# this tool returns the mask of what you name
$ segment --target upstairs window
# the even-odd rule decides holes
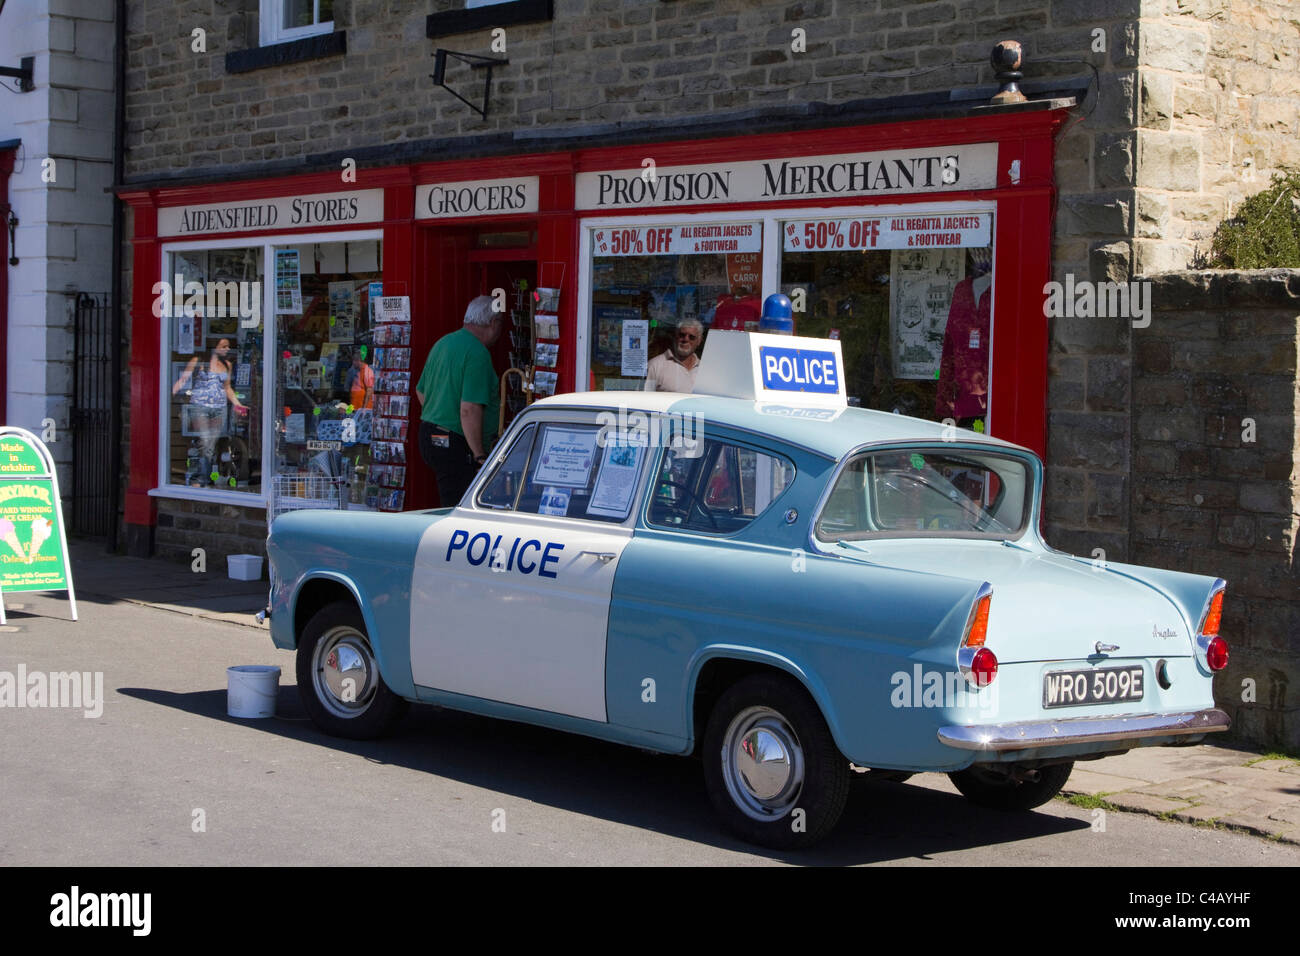
[[[260,41],[263,46],[334,32],[333,16],[334,0],[260,0]]]

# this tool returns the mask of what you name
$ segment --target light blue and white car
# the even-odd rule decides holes
[[[331,735],[367,739],[389,730],[409,702],[425,702],[702,759],[708,793],[727,826],[746,840],[773,847],[809,846],[837,825],[855,766],[900,774],[944,771],[973,802],[1022,811],[1049,801],[1064,785],[1075,762],[1151,745],[1195,742],[1229,724],[1211,696],[1212,673],[1226,665],[1227,649],[1218,632],[1224,581],[1208,577],[1072,557],[1047,547],[1038,532],[1044,469],[1030,451],[980,434],[845,404],[838,342],[720,331],[711,334],[695,394],[600,392],[557,396],[532,404],[517,418],[457,508],[395,514],[296,511],[276,518],[270,538],[272,635],[277,647],[297,650],[298,689],[314,722]]]

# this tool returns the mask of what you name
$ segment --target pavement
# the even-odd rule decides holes
[[[1267,754],[1229,741],[1178,747],[1139,748],[1122,755],[1077,763],[1061,797],[1080,807],[1144,814],[1198,826],[1242,832],[1300,846],[1300,755]],[[75,587],[79,593],[105,600],[139,604],[203,619],[265,629],[252,616],[266,604],[268,581],[231,581],[222,566],[195,572],[190,565],[107,554],[99,541],[70,541]],[[912,782],[944,789],[951,786],[946,777],[927,774],[915,777]],[[12,607],[18,595],[9,595],[5,606]]]

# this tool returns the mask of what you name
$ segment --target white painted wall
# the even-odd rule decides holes
[[[0,265],[8,270],[8,361],[3,383],[7,396],[7,423],[40,432],[43,418],[54,418],[57,438],[50,448],[60,466],[60,483],[67,489],[71,442],[59,440],[67,434],[72,376],[72,299],[62,294],[70,289],[106,293],[111,289],[112,200],[105,190],[112,178],[113,66],[113,3],[109,0],[7,0],[0,16],[0,64],[16,67],[23,56],[35,56],[35,90],[26,94],[0,88],[0,141],[22,140],[9,186],[9,199],[20,222],[11,253],[19,258],[19,266]],[[53,182],[43,181],[43,159],[53,158]]]

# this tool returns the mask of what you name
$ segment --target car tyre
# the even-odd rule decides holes
[[[299,694],[305,710],[316,725],[330,735],[353,739],[371,739],[385,735],[408,708],[408,702],[392,692],[382,679],[360,611],[352,601],[338,601],[321,608],[311,617],[300,636],[297,653],[296,671]]]
[[[745,841],[776,849],[807,848],[827,836],[839,821],[849,794],[851,771],[849,761],[840,752],[819,709],[805,689],[791,678],[761,673],[742,679],[722,694],[709,719],[702,752],[707,793],[726,827]]]
[[[1073,768],[1073,761],[1039,768],[1038,780],[1031,781],[1016,781],[1010,775],[995,768],[975,766],[949,774],[950,780],[965,797],[977,805],[1003,811],[1026,811],[1045,804],[1058,794],[1068,780]]]

